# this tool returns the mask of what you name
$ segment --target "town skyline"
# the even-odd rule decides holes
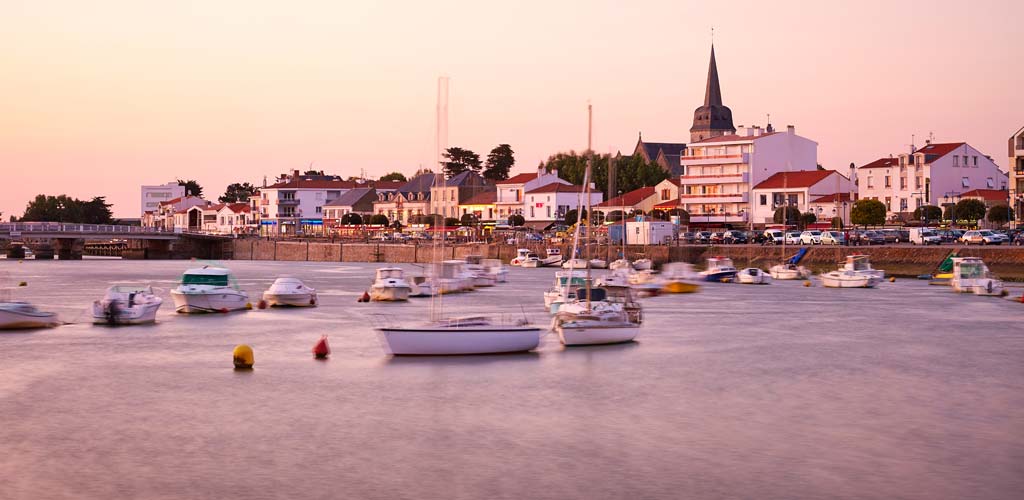
[[[165,17],[150,19],[116,1],[89,8],[69,3],[58,18],[36,4],[16,4],[0,42],[23,49],[0,57],[13,74],[2,97],[11,114],[0,130],[0,161],[9,179],[0,206],[4,216],[19,215],[34,195],[105,196],[118,217],[138,217],[138,185],[196,178],[212,200],[231,182],[262,183],[262,179],[309,166],[335,174],[376,177],[395,170],[410,176],[418,168],[432,166],[436,77],[443,74],[452,78],[448,144],[485,154],[500,143],[510,143],[518,160],[511,174],[528,171],[557,152],[586,149],[586,101],[595,104],[594,151],[630,154],[640,132],[649,141],[688,142],[694,111],[703,101],[712,27],[724,103],[732,109],[735,125],[766,125],[769,113],[776,129],[795,124],[800,134],[817,142],[822,166],[844,172],[851,161],[858,165],[909,150],[912,133],[919,148],[932,132],[936,142],[970,142],[1006,171],[1005,141],[1018,128],[1024,99],[1011,88],[1024,77],[1013,53],[1015,3],[992,1],[952,15],[941,1],[929,12],[910,4],[863,3],[856,12],[829,8],[808,12],[791,3],[782,8],[739,1],[746,18],[730,18],[724,10],[664,4],[660,16],[641,16],[628,7],[603,4],[584,13],[566,3],[544,12],[503,12],[498,24],[485,7],[405,5],[407,15],[394,20],[379,6],[338,7],[324,3],[308,9],[256,6],[239,15],[241,3],[223,2],[201,12],[185,6],[169,6]],[[465,32],[432,33],[428,27],[445,19],[467,21]],[[557,28],[582,19],[595,25],[586,35]],[[260,29],[281,28],[293,37],[277,40]],[[896,28],[876,21],[880,18],[916,20]],[[384,33],[368,31],[367,26],[390,26]],[[359,44],[372,33],[375,46]],[[537,29],[521,30],[531,20]]]

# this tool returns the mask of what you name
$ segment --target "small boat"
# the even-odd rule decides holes
[[[273,283],[268,290],[263,293],[263,300],[270,306],[313,307],[318,306],[318,299],[316,290],[307,286],[299,279],[292,277],[279,277]]]
[[[414,276],[408,283],[410,287],[409,297],[429,297],[436,294],[436,288],[429,276]]]
[[[586,286],[586,272],[578,270],[566,270],[556,272],[553,286],[543,294],[545,307],[551,314],[556,313],[561,305],[566,302],[575,299],[577,290],[582,287]]]
[[[563,262],[563,257],[559,248],[548,248],[546,251],[546,257],[540,260],[539,266],[543,267],[555,267],[560,266]]]
[[[653,263],[651,259],[646,258],[642,258],[637,260],[632,263],[632,267],[636,270],[640,271],[652,269]]]
[[[882,270],[873,269],[871,266],[868,255],[860,254],[851,254],[846,257],[846,261],[840,269],[856,272],[862,274],[875,276],[880,280],[885,278],[885,272]]]
[[[594,258],[589,261],[591,269],[604,269],[608,267],[608,262],[602,259]]]
[[[531,254],[532,254],[536,257],[530,249],[524,248],[518,248],[517,251],[517,256],[510,261],[510,265],[515,266],[524,266],[524,264]]]
[[[11,302],[0,302],[0,330],[22,329],[45,328],[49,328],[57,326],[59,322],[55,313],[40,311],[34,306],[26,302],[15,301]]]
[[[953,270],[950,285],[955,291],[963,293],[971,293],[984,296],[1001,296],[1005,293],[1003,282],[994,276],[980,258],[972,257],[954,257],[953,262]]]
[[[508,281],[508,268],[498,259],[483,259],[482,263],[481,263],[487,273],[492,276],[495,283],[504,283]]]
[[[162,304],[162,299],[155,294],[150,286],[115,285],[108,288],[103,298],[94,302],[92,306],[93,323],[98,324],[125,325],[150,323],[155,322],[157,312]]]
[[[824,287],[835,288],[874,288],[882,279],[872,274],[866,274],[844,269],[823,273],[819,277]]]
[[[696,282],[701,278],[700,274],[693,270],[693,265],[685,262],[674,262],[667,263],[663,266],[660,279],[661,289],[667,293],[693,293],[699,291],[700,285]]]
[[[465,269],[465,262],[458,260],[447,260],[439,263],[435,263],[432,267],[429,279],[432,283],[435,293],[446,294],[470,291],[474,289],[474,275]]]
[[[701,273],[705,280],[711,282],[728,282],[734,279],[738,271],[734,266],[732,260],[726,257],[711,257],[707,259],[707,269]]]
[[[812,275],[811,271],[805,267],[790,263],[783,263],[772,266],[769,271],[771,278],[779,280],[788,280],[807,279]]]
[[[389,327],[379,328],[386,350],[393,355],[458,355],[508,353],[529,351],[536,348],[540,341],[541,328],[524,324],[502,325],[492,323],[490,319],[483,317],[467,317],[465,318],[454,318],[428,323],[418,327]]]
[[[586,269],[588,265],[588,261],[586,259],[576,258],[567,260],[562,263],[562,269]]]
[[[404,276],[404,271],[396,267],[383,267],[376,270],[374,281],[370,288],[370,299],[373,301],[404,301],[408,299],[412,291],[412,288]]]
[[[624,270],[612,270],[612,271],[596,279],[595,284],[599,287],[610,286],[629,287],[630,285],[629,279],[630,273]]]
[[[737,272],[737,281],[742,284],[770,284],[772,279],[770,275],[761,269],[757,268],[745,268]]]
[[[538,255],[532,252],[530,252],[522,261],[520,266],[526,268],[537,268],[542,266],[542,261]]]
[[[609,264],[608,268],[614,271],[621,270],[633,270],[633,267],[629,260],[625,259],[618,259]]]
[[[221,267],[204,266],[200,268],[189,269],[183,274],[181,283],[170,292],[176,311],[180,313],[199,313],[222,312],[244,309],[248,303],[248,295],[231,284],[233,280],[229,270]]]
[[[496,278],[488,272],[483,265],[483,257],[480,255],[467,255],[464,260],[465,264],[465,270],[472,275],[472,282],[474,287],[487,287],[494,286],[496,282]]]
[[[602,312],[592,311],[587,313],[555,316],[553,329],[557,332],[560,340],[565,346],[598,345],[622,343],[633,341],[640,332],[641,324],[630,321],[626,313],[622,311],[608,311]]]

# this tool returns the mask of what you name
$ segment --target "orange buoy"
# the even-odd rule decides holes
[[[330,353],[330,349],[328,343],[326,334],[325,336],[324,334],[313,348],[312,351],[316,359],[327,359]]]
[[[225,307],[223,307],[219,309],[220,314],[221,313],[223,313],[225,314],[229,312],[229,309]]]
[[[359,302],[369,302],[370,300],[370,296],[368,292],[364,291],[363,295],[362,295],[358,301]]]
[[[258,309],[262,310],[267,308],[268,304],[266,300],[259,300],[257,304]]]

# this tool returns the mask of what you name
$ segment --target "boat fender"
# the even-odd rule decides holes
[[[217,311],[223,314],[225,314],[229,312],[229,309],[225,307],[222,307]]]
[[[316,306],[317,304],[317,299],[313,298],[311,298],[310,301],[310,305],[312,306]]]
[[[368,292],[364,291],[363,295],[360,297],[359,302],[369,302],[370,300],[370,296]]]
[[[812,286],[812,282],[808,280],[806,280],[803,282],[803,286],[806,287],[808,287]]]
[[[266,300],[259,300],[257,304],[258,309],[262,310],[267,308],[268,304]]]
[[[242,344],[235,347],[233,351],[233,363],[236,370],[243,370],[252,369],[254,362],[254,355],[253,350],[249,345]]]
[[[327,340],[327,336],[324,334],[313,348],[312,351],[316,359],[327,359],[330,353],[330,349]]]

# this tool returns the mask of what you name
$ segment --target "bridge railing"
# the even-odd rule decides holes
[[[0,223],[0,233],[52,233],[56,232],[67,233],[123,234],[173,234],[173,230],[168,230],[158,227],[148,227],[120,225],[83,224],[54,222],[20,222],[16,223]]]

